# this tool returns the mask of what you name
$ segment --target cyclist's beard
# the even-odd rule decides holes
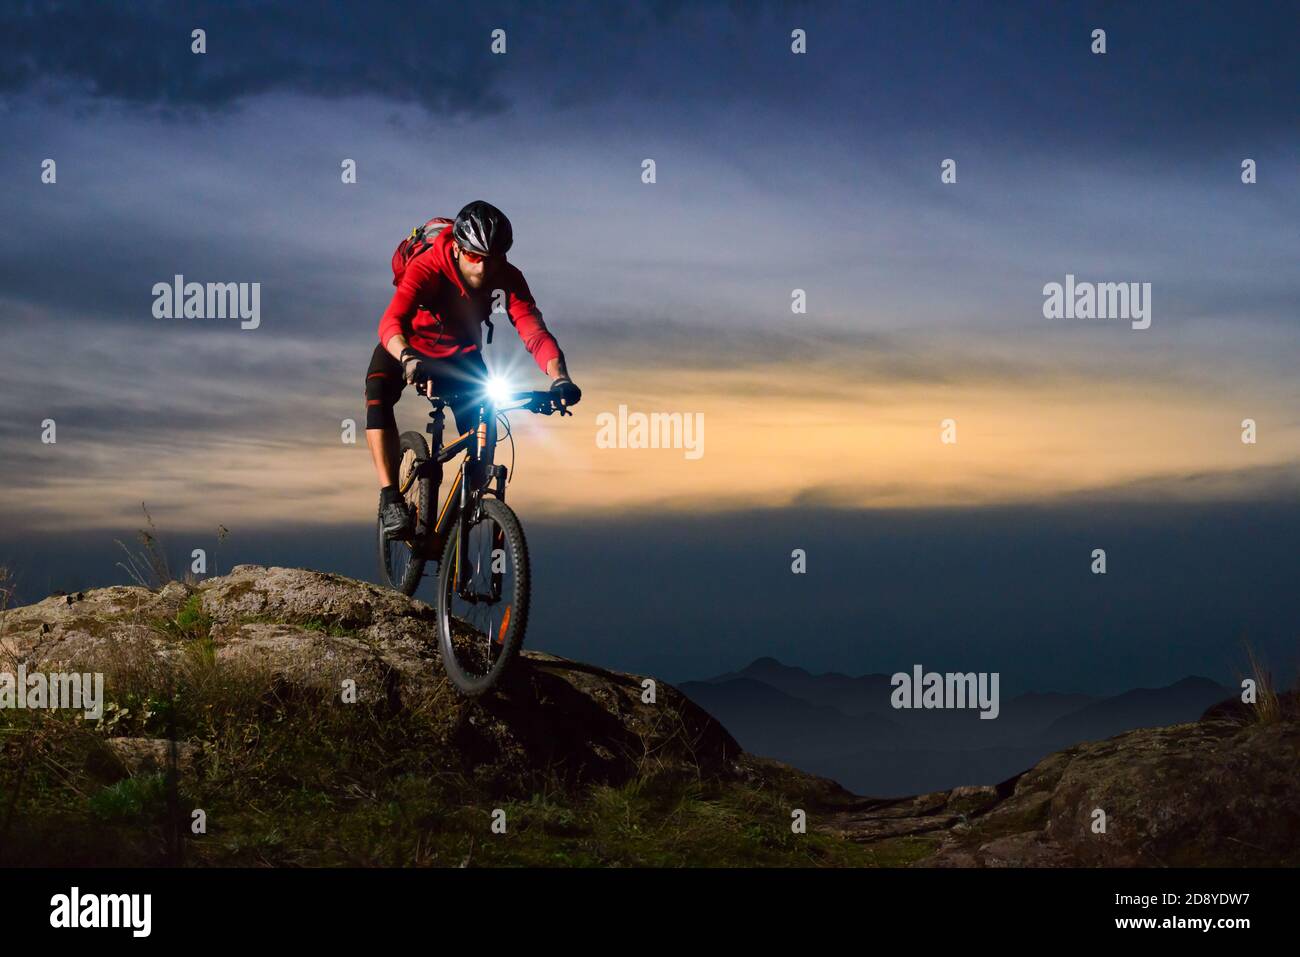
[[[471,298],[480,299],[487,297],[497,283],[495,275],[490,273],[482,273],[476,280],[479,285],[471,285],[471,281],[462,276],[462,279],[465,283],[466,291]]]
[[[492,277],[490,269],[483,269],[470,276],[458,260],[456,266],[460,276],[461,282],[469,295],[473,296],[480,295],[484,289],[490,288]]]

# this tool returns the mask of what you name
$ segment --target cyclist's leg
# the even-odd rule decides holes
[[[381,346],[377,345],[371,358],[365,382],[366,412],[366,441],[371,452],[380,487],[385,488],[395,484],[399,455],[399,437],[393,410],[405,385],[401,365]]]

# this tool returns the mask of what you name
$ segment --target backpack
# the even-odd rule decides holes
[[[455,220],[443,217],[434,217],[421,226],[414,228],[409,236],[398,245],[392,257],[392,266],[394,275],[393,286],[399,285],[407,266],[412,259],[429,248],[444,228],[453,224]],[[493,339],[494,329],[492,321],[488,318],[483,321],[487,328],[486,343],[490,345]]]
[[[454,220],[443,217],[435,217],[412,230],[410,235],[399,244],[392,257],[392,266],[394,275],[393,284],[398,285],[410,260],[430,247],[443,228],[453,224]]]

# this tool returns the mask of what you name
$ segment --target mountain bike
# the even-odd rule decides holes
[[[380,572],[387,585],[410,596],[416,592],[430,560],[437,562],[437,618],[440,654],[448,676],[461,693],[476,697],[493,686],[519,651],[528,619],[530,579],[527,547],[521,524],[504,500],[508,476],[513,469],[513,443],[506,412],[525,410],[537,414],[572,415],[551,391],[511,392],[489,382],[470,394],[427,395],[432,405],[426,429],[437,452],[433,457],[424,436],[414,430],[401,433],[398,487],[415,516],[413,530],[399,539],[386,534],[378,522]],[[449,405],[460,411],[470,399],[476,411],[471,429],[443,446],[444,410]],[[434,512],[444,464],[465,452],[441,508]],[[511,470],[494,461],[500,426],[504,427],[512,448]],[[420,395],[426,395],[423,379],[416,383]]]

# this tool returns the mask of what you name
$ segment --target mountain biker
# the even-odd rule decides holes
[[[398,488],[399,437],[392,408],[406,385],[427,378],[429,395],[467,392],[487,381],[487,371],[482,358],[482,323],[490,319],[493,295],[501,289],[509,320],[538,366],[551,378],[555,399],[568,408],[579,401],[582,393],[569,377],[562,351],[547,328],[521,271],[505,259],[513,240],[511,223],[499,209],[483,201],[473,201],[460,210],[451,228],[443,228],[429,246],[408,260],[395,293],[378,325],[379,342],[372,355],[366,378],[366,436],[380,484],[380,520],[385,533],[397,537],[412,529],[413,516]],[[457,429],[469,428],[477,411],[472,397],[450,406]]]

